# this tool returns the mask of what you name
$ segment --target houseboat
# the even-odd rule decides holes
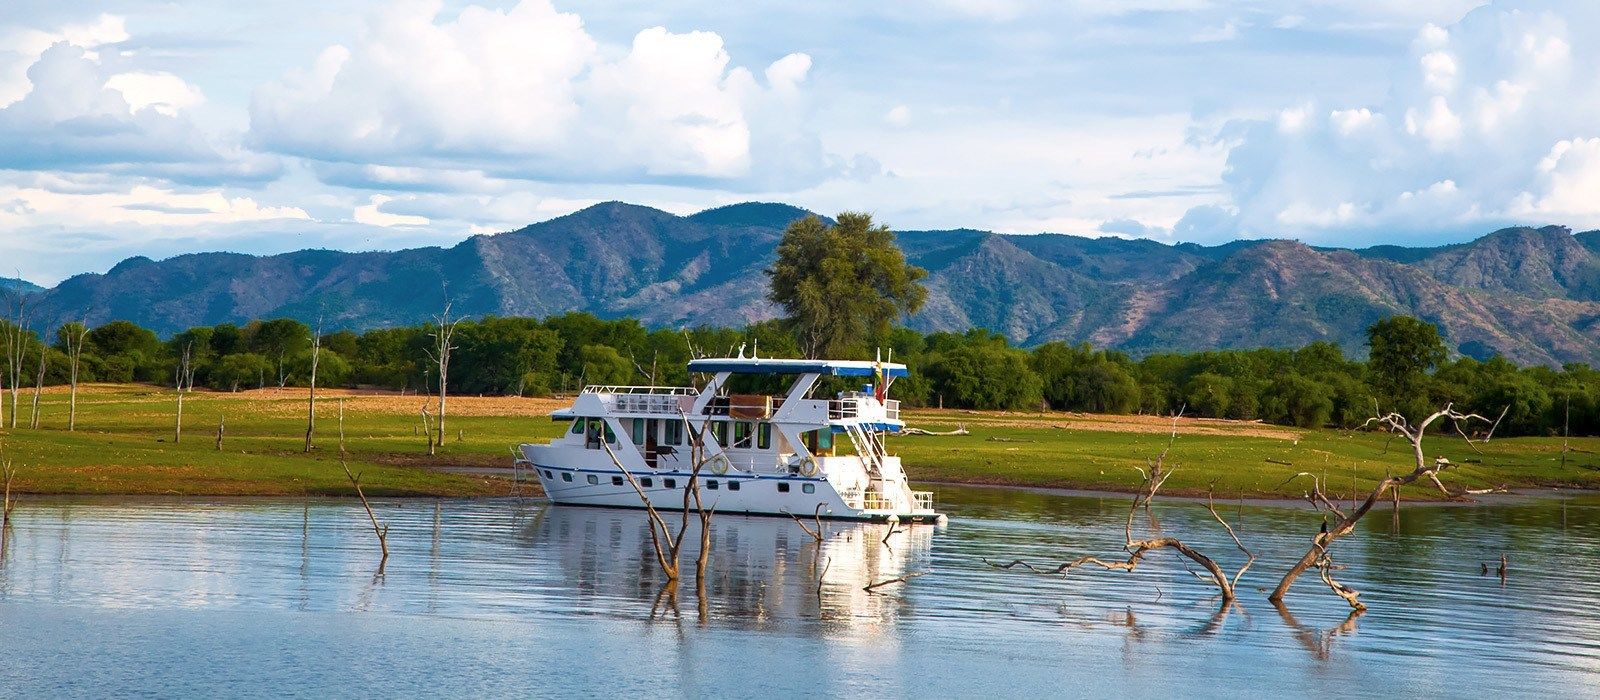
[[[552,419],[571,424],[561,437],[544,444],[521,444],[519,466],[534,470],[553,503],[644,508],[641,490],[657,509],[681,509],[698,461],[701,502],[719,514],[786,515],[872,521],[942,522],[929,491],[912,491],[898,456],[886,449],[885,436],[903,429],[898,402],[886,397],[895,379],[908,375],[905,365],[879,361],[802,360],[744,357],[742,348],[738,357],[697,359],[687,364],[690,374],[708,378],[702,387],[587,386],[569,408],[554,411]],[[852,377],[852,389],[816,398],[826,377]],[[770,387],[767,393],[729,393],[729,385]]]

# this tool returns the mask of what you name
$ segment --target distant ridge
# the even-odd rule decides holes
[[[970,229],[898,232],[909,260],[929,270],[927,304],[909,324],[925,331],[989,327],[1024,345],[1056,340],[1092,343],[1138,353],[1269,346],[1290,347],[1328,339],[1362,355],[1365,327],[1388,314],[1411,314],[1437,323],[1454,349],[1481,358],[1497,352],[1519,363],[1600,362],[1600,232],[1574,233],[1560,226],[1504,228],[1471,242],[1432,248],[1319,249],[1288,240],[1238,241],[1216,246],[1054,234],[1006,235]],[[193,326],[287,315],[336,327],[365,328],[423,322],[436,311],[446,284],[458,313],[544,316],[582,309],[604,317],[634,316],[653,326],[736,325],[774,317],[778,312],[765,298],[765,268],[786,225],[811,212],[780,203],[737,203],[684,216],[621,202],[608,202],[506,233],[475,236],[452,247],[361,253],[309,250],[265,257],[227,253],[189,254],[161,261],[132,257],[103,274],[78,275],[49,290],[30,289],[36,317],[52,325],[86,316],[92,324],[123,318],[168,334]]]
[[[11,292],[19,292],[25,295],[30,295],[45,291],[45,288],[25,280],[14,278],[8,279],[0,279],[0,291]]]

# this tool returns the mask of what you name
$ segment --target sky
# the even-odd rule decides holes
[[[1600,2],[1449,0],[977,0],[784,2],[493,0],[202,2],[195,0],[7,0],[0,8],[0,270],[48,286],[77,273],[104,271],[125,257],[221,250],[266,254],[311,247],[362,250],[453,244],[471,235],[511,230],[612,199],[683,213],[740,201],[781,201],[824,213],[866,211],[896,229],[969,228],[1218,243],[1238,238],[1290,238],[1320,245],[1435,244],[1465,240],[1514,223],[1600,229],[1600,41]]]

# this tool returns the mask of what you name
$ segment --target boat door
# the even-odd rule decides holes
[[[646,419],[645,424],[644,452],[647,465],[653,470],[657,468],[659,419]]]

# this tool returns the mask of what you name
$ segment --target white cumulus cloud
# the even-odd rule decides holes
[[[220,144],[190,121],[183,111],[200,102],[200,92],[173,74],[158,72],[113,72],[96,52],[64,40],[45,49],[27,69],[28,87],[22,98],[0,108],[0,168],[17,170],[95,172],[156,177],[173,181],[198,182],[271,179],[279,173],[277,160]]]
[[[700,31],[677,33],[658,26],[638,32],[628,47],[605,47],[589,35],[578,15],[556,11],[547,0],[523,0],[507,11],[469,6],[450,19],[440,17],[440,2],[410,2],[375,14],[355,43],[326,48],[311,66],[257,89],[251,105],[251,142],[259,147],[314,160],[401,168],[422,167],[480,171],[489,177],[591,182],[712,182],[726,184],[818,181],[843,170],[842,160],[826,154],[804,120],[804,84],[812,65],[809,55],[791,53],[756,73],[733,62],[719,34]]]
[[[1395,69],[1388,99],[1376,104],[1291,107],[1269,120],[1231,122],[1218,135],[1231,146],[1223,177],[1230,200],[1221,206],[1194,210],[1174,229],[1216,236],[1290,236],[1344,245],[1394,241],[1395,232],[1435,238],[1514,223],[1562,223],[1578,227],[1600,227],[1600,80],[1600,44],[1585,39],[1587,29],[1600,25],[1600,4],[1526,0],[1494,3],[1472,11],[1452,26],[1424,25]]]

